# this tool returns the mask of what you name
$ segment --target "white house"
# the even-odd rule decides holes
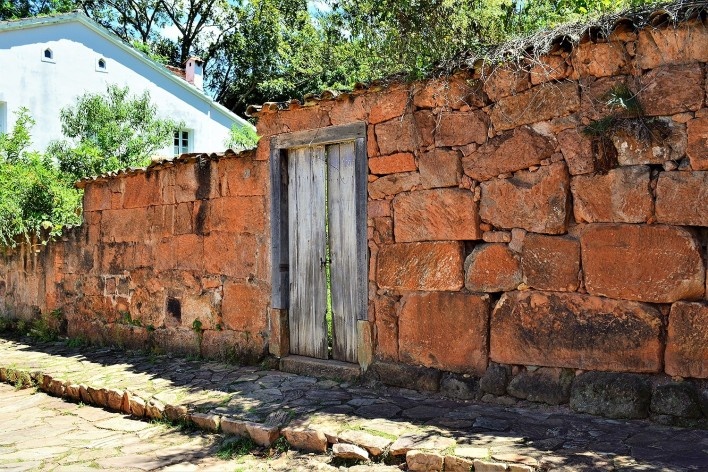
[[[0,76],[0,132],[11,130],[15,121],[15,112],[22,107],[27,107],[36,122],[32,135],[34,149],[43,151],[51,140],[62,138],[59,114],[63,107],[74,104],[77,97],[87,92],[104,93],[109,83],[129,88],[132,94],[141,94],[147,89],[161,116],[169,117],[185,124],[183,129],[175,130],[174,147],[162,150],[158,154],[169,155],[190,152],[211,152],[223,150],[233,124],[253,126],[206,95],[203,90],[202,63],[197,57],[188,60],[182,77],[178,76],[179,72],[153,61],[83,14],[77,13],[0,22],[0,62],[2,69]]]

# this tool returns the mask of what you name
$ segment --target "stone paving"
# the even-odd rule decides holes
[[[204,430],[248,436],[267,450],[281,435],[295,448],[313,455],[291,452],[280,459],[250,463],[244,470],[313,470],[332,470],[357,463],[355,470],[417,470],[474,471],[649,470],[708,470],[708,431],[665,427],[642,420],[620,421],[573,413],[566,408],[527,403],[512,406],[451,400],[437,395],[396,388],[323,380],[255,367],[245,367],[104,348],[71,348],[65,343],[30,343],[0,338],[0,379],[18,386],[36,384],[40,389],[80,404],[94,404],[147,419],[161,419],[193,424]],[[25,413],[22,403],[32,397],[21,397],[23,402],[2,403],[1,413],[17,415],[16,427],[30,422],[38,433],[54,437],[62,422],[43,424]],[[149,422],[131,422],[136,430],[124,432],[154,451],[167,450]],[[192,433],[183,440],[200,460],[212,453],[220,434],[203,435]],[[7,453],[22,455],[23,447],[0,441],[0,471],[8,464]],[[220,467],[187,460],[191,467]],[[81,411],[76,404],[64,403],[66,411]],[[120,447],[114,455],[131,455]],[[157,462],[141,470],[166,466]],[[121,425],[127,425],[126,416],[117,416]],[[98,466],[114,467],[110,462]]]

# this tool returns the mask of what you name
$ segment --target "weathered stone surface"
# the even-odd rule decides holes
[[[589,75],[599,77],[610,76],[619,74],[627,68],[629,57],[622,42],[609,42],[603,43],[585,42],[575,47],[571,57],[572,64],[576,74],[579,76],[585,76]]]
[[[496,137],[477,149],[477,151],[465,156],[462,161],[465,174],[478,181],[488,180],[501,174],[528,168],[533,165],[537,165],[543,160],[549,158],[553,151],[553,147],[547,138],[536,133],[528,127],[521,127]]]
[[[494,462],[486,460],[474,459],[474,472],[507,472],[509,469],[506,463],[500,462]]]
[[[611,139],[616,151],[618,163],[623,166],[631,166],[643,164],[662,164],[668,160],[680,160],[685,155],[687,144],[686,128],[684,124],[677,123],[670,119],[660,118],[645,122],[639,120],[626,122],[621,129],[617,130],[612,133]]]
[[[247,422],[245,426],[248,435],[258,446],[269,447],[280,437],[280,428],[276,426],[271,426],[264,424],[252,422]]]
[[[159,420],[163,418],[165,414],[165,405],[161,402],[153,398],[149,400],[145,406],[145,415],[149,418]]]
[[[437,147],[463,146],[472,143],[483,144],[487,139],[487,130],[488,128],[486,115],[480,111],[472,112],[445,112],[440,114],[438,118],[439,120],[435,133],[435,143]]]
[[[489,243],[510,243],[512,239],[511,232],[507,231],[485,231],[482,236],[482,240]]]
[[[394,234],[396,242],[467,240],[480,239],[482,235],[479,226],[478,204],[474,200],[474,194],[466,189],[435,189],[418,191],[396,195],[393,201],[394,217]]]
[[[417,146],[417,128],[412,114],[406,114],[401,118],[397,118],[375,125],[375,132],[380,153],[386,155],[402,152],[411,152],[415,150]]]
[[[459,109],[465,106],[478,106],[483,104],[479,96],[479,92],[473,87],[465,77],[453,77],[444,79],[430,80],[426,81],[416,86],[413,93],[413,105],[418,108],[435,108],[442,107],[454,109]]]
[[[439,149],[435,149],[422,155],[419,159],[418,163],[420,175],[421,186],[426,189],[444,187],[458,186],[462,175],[462,166],[460,157],[458,151],[447,151]]]
[[[664,66],[651,70],[640,78],[641,85],[638,97],[646,116],[664,116],[689,111],[695,111],[701,108],[705,92],[703,84],[703,71],[700,63],[693,64]]]
[[[691,166],[693,170],[708,170],[708,114],[698,118],[696,118],[687,122],[687,144],[686,153],[690,160]]]
[[[398,361],[398,319],[397,300],[391,297],[385,296],[378,296],[375,300],[375,320],[377,333],[375,350],[377,359]]]
[[[565,163],[556,163],[549,166],[545,166],[535,172],[525,171],[518,172],[511,178],[482,182],[481,189],[480,215],[483,220],[497,227],[508,229],[521,228],[537,233],[556,234],[565,233],[569,207],[569,194],[570,180]]]
[[[188,410],[186,406],[177,404],[177,405],[172,404],[168,404],[164,405],[164,417],[170,421],[176,422],[179,421],[184,421],[188,419]],[[149,402],[151,403],[158,400],[153,399]]]
[[[685,23],[676,27],[671,26],[660,28],[643,28],[638,35],[636,58],[637,64],[641,69],[652,69],[666,64],[708,61],[708,52],[705,47],[708,37],[708,30],[701,22]]]
[[[591,370],[612,370],[622,372],[658,372],[661,367],[662,345],[660,339],[662,323],[660,313],[651,306],[633,302],[625,302],[573,293],[543,292],[528,291],[505,293],[492,313],[490,339],[490,359],[498,363],[575,368]]]
[[[146,412],[146,406],[145,401],[141,398],[132,394],[129,399],[130,403],[130,413],[134,416],[141,418],[145,416]]]
[[[419,450],[442,451],[456,445],[455,439],[432,434],[430,432],[426,433],[410,433],[400,436],[391,446],[389,451],[391,455],[396,456],[404,455],[413,450]]]
[[[657,386],[654,390],[652,396],[650,406],[652,413],[682,417],[687,418],[699,418],[701,415],[701,411],[698,393],[695,387],[691,384],[687,382],[682,382]]]
[[[519,257],[504,244],[499,243],[479,244],[465,260],[465,287],[472,292],[496,292],[514,290],[522,282],[522,275]]]
[[[378,253],[377,262],[377,280],[379,287],[386,288],[407,290],[444,291],[458,291],[463,285],[463,263],[462,244],[458,242],[420,242],[383,245]]]
[[[497,101],[502,98],[511,95],[515,95],[527,89],[531,86],[531,82],[529,72],[525,70],[516,69],[509,65],[502,65],[491,70],[487,76],[483,78],[483,89],[492,101]]]
[[[480,380],[480,389],[484,392],[499,396],[504,394],[511,378],[511,369],[509,366],[496,364],[491,361],[486,371]]]
[[[410,94],[407,88],[401,88],[393,87],[373,96],[367,97],[371,105],[369,116],[369,124],[373,125],[402,116],[405,112],[410,99]]]
[[[444,457],[444,468],[445,472],[470,472],[473,468],[474,461],[469,459],[449,455]]]
[[[328,442],[324,433],[316,430],[293,427],[287,427],[282,430],[285,437],[288,442],[293,448],[309,452],[322,453],[326,451]]]
[[[580,269],[580,245],[577,240],[563,237],[556,237],[530,233],[525,236],[521,257],[524,282],[531,287],[541,290],[558,291],[574,291],[579,287]]]
[[[635,374],[619,374],[600,372],[589,372],[576,377],[571,390],[570,406],[575,411],[615,418],[645,418],[648,414],[651,392],[651,386],[646,378]]]
[[[693,226],[708,226],[708,170],[699,172],[662,172],[659,176],[656,187],[656,218],[658,222],[669,224]]]
[[[387,175],[369,183],[368,188],[369,195],[374,199],[381,199],[387,196],[391,196],[403,192],[409,191],[420,185],[420,174],[414,172],[409,173],[399,173]]]
[[[224,417],[221,421],[221,428],[224,433],[229,434],[245,437],[249,435],[248,434],[246,428],[248,421]]]
[[[669,303],[682,299],[702,298],[705,289],[705,265],[702,259],[700,244],[693,234],[684,228],[660,225],[645,226],[612,224],[586,225],[580,236],[583,269],[586,288],[589,294],[614,298],[661,303]]]
[[[568,167],[568,170],[571,175],[576,175],[592,173],[596,170],[591,141],[588,137],[583,135],[577,128],[573,128],[562,131],[556,137],[561,149],[561,151]]]
[[[413,366],[399,363],[387,362],[374,362],[366,374],[383,383],[397,387],[419,389],[417,390],[436,391],[439,389],[440,378],[441,374],[439,370],[430,368]]]
[[[415,450],[411,450],[406,453],[406,461],[409,471],[430,472],[443,470],[443,465],[444,457],[440,454]]]
[[[568,77],[570,68],[566,58],[560,55],[548,55],[542,55],[534,59],[533,63],[530,70],[530,77],[532,85],[537,85],[545,82],[562,80]]]
[[[422,293],[403,296],[399,320],[399,357],[402,362],[456,372],[483,373],[487,366],[487,342],[489,303],[488,297],[459,293]]]
[[[121,411],[122,402],[123,400],[123,396],[124,392],[122,390],[114,389],[107,389],[106,396],[107,407],[114,411]]]
[[[580,79],[581,93],[581,116],[587,120],[600,120],[617,112],[616,108],[612,104],[608,103],[608,98],[612,92],[618,88],[626,88],[632,91],[636,91],[638,86],[633,76],[620,76],[597,78],[599,79],[587,78]]]
[[[507,388],[507,392],[511,395],[518,398],[555,405],[568,402],[570,395],[570,389],[574,376],[573,370],[567,369],[542,367],[532,371],[526,370],[523,371],[511,380]]]
[[[650,188],[650,170],[648,166],[630,166],[611,170],[605,174],[580,175],[573,178],[571,184],[571,189],[573,196],[573,209],[576,221],[580,223],[609,222],[639,223],[647,221],[653,215],[653,203]]]
[[[708,306],[701,303],[694,303],[678,302],[673,304],[669,316],[666,345],[665,360],[665,370],[667,374],[674,376],[701,378],[708,378]]]
[[[333,455],[338,458],[350,460],[365,461],[369,461],[369,456],[367,451],[355,445],[351,444],[335,443],[337,444],[333,444],[332,449]]]
[[[442,375],[440,386],[440,393],[444,396],[464,400],[469,400],[474,399],[479,391],[479,378],[466,374],[458,374],[447,372]]]
[[[375,457],[381,456],[393,441],[390,439],[375,435],[359,430],[345,430],[338,434],[338,439],[346,443],[350,443],[366,450],[370,454]]]
[[[190,413],[189,416],[189,420],[193,422],[199,428],[206,431],[216,432],[219,430],[221,417],[218,415],[209,414],[205,413]]]
[[[573,82],[562,82],[557,84],[542,84],[519,94],[499,99],[493,109],[491,115],[491,120],[495,129],[500,130],[512,129],[518,126],[567,115],[576,111],[580,108],[580,99],[577,84]]]
[[[380,175],[413,171],[417,170],[413,154],[409,153],[398,153],[386,156],[375,157],[368,160],[369,168],[372,174]]]
[[[223,287],[223,298],[221,302],[222,319],[225,327],[233,330],[255,332],[259,329],[264,327],[264,320],[266,320],[266,311],[268,294],[264,288],[254,284],[226,282]]]

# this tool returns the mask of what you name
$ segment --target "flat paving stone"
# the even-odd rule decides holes
[[[320,424],[333,443],[341,431],[362,431],[392,443],[402,451],[418,449],[447,455],[456,449],[469,459],[485,459],[487,454],[513,465],[552,470],[695,471],[708,470],[708,431],[663,426],[644,420],[611,420],[572,412],[565,406],[548,406],[513,400],[512,404],[452,400],[436,394],[372,384],[353,384],[268,370],[139,353],[108,348],[71,348],[64,342],[46,343],[0,337],[0,367],[42,372],[58,380],[88,387],[127,390],[147,403],[153,396],[193,413],[208,413],[233,418],[273,423],[280,427],[298,424]],[[215,455],[224,436],[196,431],[182,431],[164,424],[153,424],[87,405],[83,406],[0,383],[0,470],[84,470],[98,467],[129,472],[143,470],[234,470],[237,462],[221,460]],[[238,458],[238,467],[247,471],[336,470],[330,450],[323,454],[305,454],[292,450],[267,459],[250,455]],[[352,467],[352,471],[397,470],[396,465],[369,464]]]

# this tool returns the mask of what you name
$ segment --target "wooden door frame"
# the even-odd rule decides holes
[[[355,122],[349,124],[281,134],[271,138],[270,145],[271,223],[271,309],[289,310],[289,264],[288,203],[288,149],[340,143],[351,141],[355,141],[355,176],[357,248],[357,277],[359,284],[357,311],[357,320],[368,320],[368,261],[367,214],[368,158],[366,146],[366,122]]]

